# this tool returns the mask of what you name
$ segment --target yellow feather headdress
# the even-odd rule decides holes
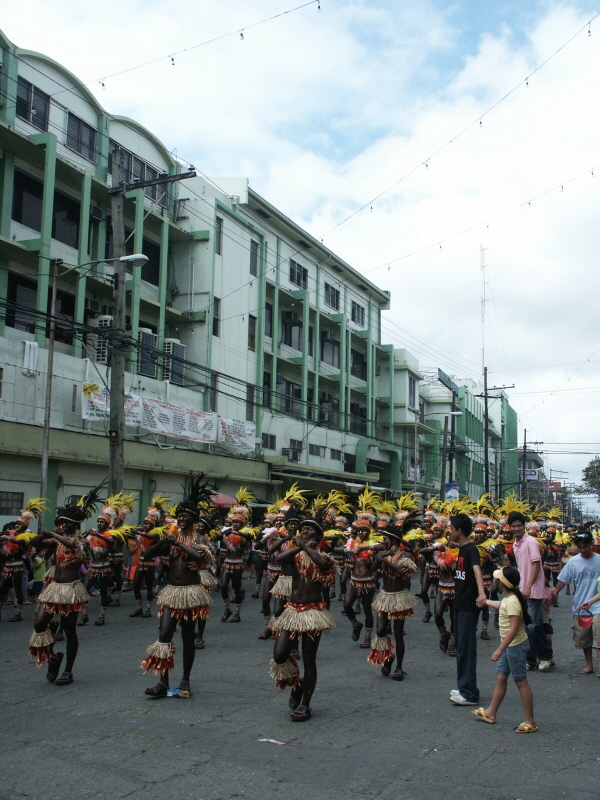
[[[42,513],[49,510],[47,506],[46,507],[47,498],[39,497],[34,497],[29,500],[25,509],[21,509],[21,518],[29,524],[34,518],[39,518]]]

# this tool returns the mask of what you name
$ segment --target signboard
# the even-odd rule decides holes
[[[456,383],[440,369],[438,367],[438,380],[447,388],[454,393],[458,395],[459,389]]]
[[[535,481],[539,480],[539,469],[528,469],[524,470],[519,468],[519,479],[527,481]]]
[[[160,435],[165,435],[205,443],[215,443],[217,439],[217,414],[179,406],[171,403],[130,394],[125,394],[125,425],[132,427],[140,427]],[[110,415],[110,394],[105,388],[95,392],[84,391],[82,398],[82,419],[94,421],[107,420]],[[254,440],[252,439],[252,449],[254,449]]]
[[[444,496],[446,500],[458,500],[460,496],[460,488],[458,483],[445,483],[444,488]]]
[[[243,452],[252,452],[255,448],[255,423],[239,421],[218,417],[218,431],[217,440],[219,444],[230,447]]]

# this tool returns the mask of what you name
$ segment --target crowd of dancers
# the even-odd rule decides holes
[[[71,683],[78,647],[77,626],[88,624],[89,590],[95,587],[100,595],[100,613],[94,625],[105,626],[108,607],[119,605],[124,577],[136,598],[130,617],[151,617],[153,601],[158,605],[159,638],[147,648],[142,668],[159,676],[157,684],[145,690],[150,697],[191,693],[190,678],[196,650],[205,647],[205,628],[215,591],[220,590],[223,606],[221,623],[240,623],[244,600],[243,577],[249,568],[254,576],[253,598],[261,599],[264,626],[258,638],[275,640],[269,672],[279,690],[290,688],[289,705],[293,721],[310,719],[310,704],[317,678],[316,657],[322,633],[336,627],[330,608],[332,601],[340,600],[352,640],[367,652],[366,660],[396,681],[404,680],[404,619],[414,615],[420,599],[424,609],[423,623],[433,620],[438,629],[440,650],[455,657],[453,634],[454,569],[458,551],[447,536],[450,516],[467,513],[473,521],[473,539],[479,552],[486,597],[496,601],[503,585],[492,577],[500,566],[515,565],[511,529],[505,520],[513,510],[527,513],[529,534],[537,539],[549,584],[553,584],[564,563],[573,553],[573,530],[560,524],[560,509],[531,508],[512,495],[495,505],[487,494],[478,500],[432,501],[421,511],[418,498],[410,492],[393,501],[366,487],[354,505],[338,490],[311,500],[297,484],[271,506],[260,506],[249,491],[242,487],[228,513],[213,506],[214,490],[202,474],[192,478],[184,500],[172,507],[167,497],[156,494],[141,527],[126,524],[136,498],[121,492],[101,501],[102,485],[57,510],[54,529],[36,533],[29,529],[45,508],[43,498],[33,498],[18,520],[6,526],[0,538],[0,600],[10,592],[15,606],[14,622],[22,621],[23,575],[27,563],[44,566],[44,578],[38,598],[28,653],[46,667],[46,678],[60,687]],[[174,635],[179,625],[182,639],[182,679],[175,691],[169,687],[175,652]],[[488,639],[489,607],[482,613],[481,638]],[[80,528],[100,510],[94,528]],[[56,642],[66,639],[66,653],[56,650]],[[419,581],[419,592],[411,594],[411,579]],[[301,646],[303,675],[298,666]]]

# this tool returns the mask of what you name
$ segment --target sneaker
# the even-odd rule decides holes
[[[451,697],[454,696],[461,694],[460,693],[458,689],[454,689],[450,691],[450,695]]]
[[[541,659],[538,665],[538,670],[544,672],[548,671],[554,665],[551,659],[546,661],[542,660]]]
[[[452,693],[450,697],[451,702],[457,705],[467,706],[470,705],[478,705],[478,701],[469,701],[465,698],[457,691],[456,694]]]

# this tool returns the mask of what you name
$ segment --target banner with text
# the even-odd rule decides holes
[[[217,440],[219,444],[233,448],[245,452],[252,452],[255,448],[255,425],[252,423],[218,417],[218,435]]]

